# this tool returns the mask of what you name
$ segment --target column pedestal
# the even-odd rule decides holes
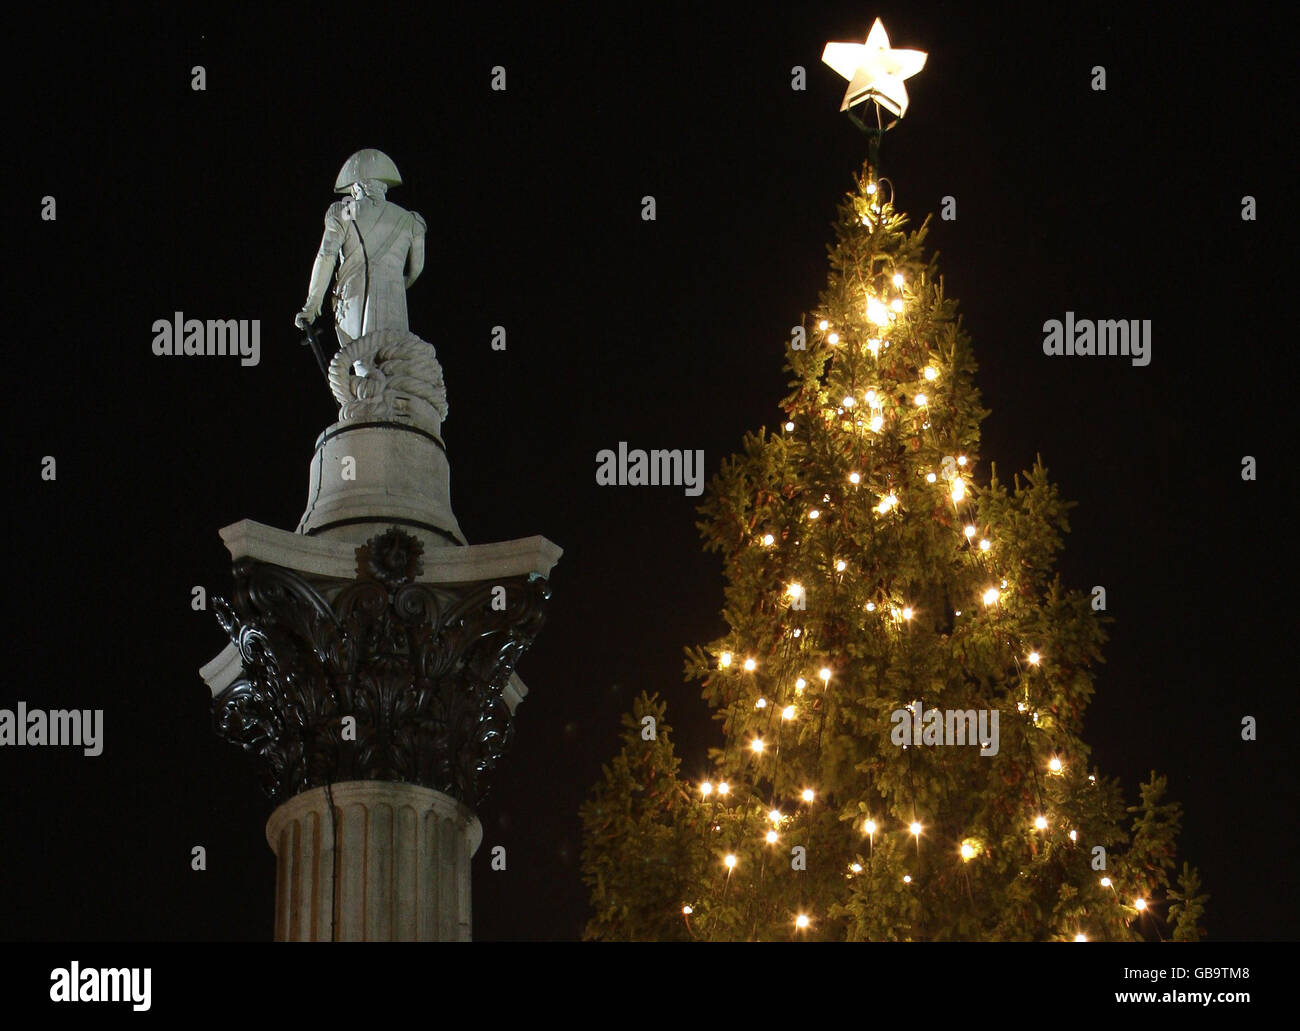
[[[274,811],[266,826],[266,839],[277,856],[275,941],[470,941],[471,928],[470,860],[482,841],[482,828],[472,812],[448,795],[419,785],[377,781],[348,781],[299,793]]]

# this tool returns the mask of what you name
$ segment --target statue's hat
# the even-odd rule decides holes
[[[335,192],[347,194],[352,184],[365,179],[376,179],[391,187],[400,185],[402,180],[394,162],[383,152],[369,147],[352,154],[345,162],[336,179]]]

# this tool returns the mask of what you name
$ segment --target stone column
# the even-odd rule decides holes
[[[277,857],[275,937],[276,941],[469,941],[471,927],[470,862],[482,839],[482,828],[472,813],[449,795],[416,785],[375,781],[348,781],[300,793],[273,811],[266,827],[267,840]]]

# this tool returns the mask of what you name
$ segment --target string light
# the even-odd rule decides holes
[[[1075,934],[1073,941],[1077,942],[1085,942],[1088,940],[1085,934],[1081,932]]]
[[[789,585],[786,592],[792,599],[797,600],[804,595],[804,589],[801,584],[796,582]]]
[[[860,483],[861,479],[860,474],[856,472],[851,472],[848,478],[850,483],[856,485]]]
[[[981,539],[979,542],[979,546],[980,550],[986,552],[991,549],[991,542],[987,539]]]
[[[768,819],[775,824],[779,824],[782,818],[782,815],[779,810],[773,809],[768,813]]]
[[[832,331],[827,338],[829,343],[833,345],[838,344],[840,338],[838,333]]]
[[[813,789],[807,788],[802,791],[801,796],[804,802],[809,803],[813,802],[815,797]]]
[[[938,370],[932,366],[927,366],[924,370],[924,378],[928,381],[935,381],[938,377]]]
[[[751,743],[751,750],[756,754],[762,754],[764,750],[764,743],[761,738],[755,738]]]
[[[769,547],[773,546],[775,542],[775,538],[771,533],[763,535],[762,542],[764,546]]]
[[[877,357],[881,346],[881,341],[876,338],[872,338],[867,341],[867,349],[873,357]]]
[[[963,842],[960,847],[960,853],[962,860],[969,861],[974,858],[976,851],[972,845],[966,842]]]
[[[724,863],[729,870],[734,869],[738,862],[737,857],[733,854],[727,854],[724,858]]]
[[[731,652],[722,652],[719,657],[719,663],[722,668],[730,667],[733,657]]]
[[[904,607],[901,612],[902,618],[905,620],[910,620],[913,618],[914,612],[911,607]]]
[[[782,718],[786,720],[792,720],[795,716],[795,709],[793,705],[787,705],[782,711]]]
[[[1138,897],[1133,904],[1138,911],[1145,911],[1147,907],[1147,903],[1144,898]]]
[[[935,483],[937,480],[937,475],[933,472],[929,472],[926,476],[926,481],[930,483]]]
[[[902,313],[904,305],[901,299],[896,298],[892,301],[890,306],[895,313]]]
[[[828,320],[822,319],[818,324],[818,328],[823,331],[827,330],[829,326]]]
[[[831,677],[831,671],[828,667],[824,667],[819,670],[819,677],[824,683],[828,683]]]
[[[842,406],[845,408],[851,408],[856,404],[856,399],[851,395],[846,395],[842,401]]]
[[[693,908],[689,905],[684,905],[682,908],[682,913],[687,916],[691,915],[693,912]]]
[[[861,873],[863,868],[861,864],[855,862],[849,865],[850,871],[855,874]]]
[[[1063,769],[1063,765],[1061,761],[1058,757],[1053,756],[1049,761],[1048,766],[1050,771],[1055,774],[1060,774]]]
[[[913,821],[909,826],[909,832],[915,837],[919,838],[923,828],[919,821]]]
[[[846,562],[843,560],[838,560],[835,567],[838,572],[843,572],[846,568]]]
[[[875,602],[867,602],[865,607],[867,612],[874,612],[876,608]]]
[[[819,518],[820,514],[819,509],[811,509],[808,515],[809,519],[815,520]]]
[[[1108,888],[1112,886],[1112,880],[1107,876],[1103,876],[1100,880],[1100,885],[1104,888]]]
[[[765,839],[768,844],[775,844],[778,840],[778,833],[774,830],[770,830],[765,834]]]
[[[806,686],[806,680],[802,677],[798,677],[795,683],[796,692],[802,692]]]
[[[968,539],[973,538],[976,532],[976,526],[967,524],[964,528],[963,532]]]
[[[1048,826],[1048,822],[1045,816],[1040,815],[1035,818],[1034,823],[1035,828],[1040,831],[1046,830]]]
[[[881,302],[874,298],[869,298],[867,302],[866,311],[866,316],[869,321],[876,325],[881,326],[887,325],[889,320],[889,312]]]
[[[952,499],[955,503],[960,502],[965,498],[965,487],[964,482],[959,476],[952,481],[951,493]]]
[[[707,780],[700,785],[700,789],[702,796],[707,798],[713,791],[713,785]]]
[[[915,404],[919,407],[923,407],[928,403],[928,399],[926,395],[922,393],[918,393],[914,398]]]
[[[809,917],[806,915],[801,913],[796,916],[795,923],[796,928],[802,930],[807,928],[810,923]]]
[[[883,416],[877,415],[871,418],[869,424],[870,429],[874,432],[880,432],[883,426]]]
[[[767,701],[763,696],[757,699],[755,704],[757,709],[762,709],[767,707]]]
[[[1076,829],[1071,829],[1068,836],[1072,842],[1077,842],[1078,837],[1078,833]]]
[[[1041,660],[1040,654],[1036,651],[1031,651],[1027,657],[1028,661],[1031,665],[1038,665]]]
[[[912,878],[910,874],[905,874],[903,877],[903,881],[905,884],[909,884],[912,882]]]
[[[869,837],[873,837],[877,829],[877,823],[872,819],[868,818],[864,823],[864,831]]]
[[[960,466],[964,466],[968,463],[966,457],[964,455],[957,457],[957,464]]]
[[[873,182],[869,182],[866,187],[866,192],[869,196],[874,195],[877,191],[877,185]]]
[[[747,658],[744,663],[744,668],[746,672],[753,672],[756,668],[756,661],[752,658]]]
[[[729,784],[724,781],[717,784],[717,790],[719,794],[724,796],[729,793]]]
[[[787,421],[785,424],[785,429],[787,432],[791,432],[794,430],[795,426],[793,421]]]

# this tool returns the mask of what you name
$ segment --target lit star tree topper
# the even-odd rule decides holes
[[[904,81],[924,68],[927,54],[919,50],[891,48],[889,38],[881,20],[877,17],[864,43],[832,42],[825,45],[822,61],[850,82],[840,110],[851,112],[853,108],[870,101],[875,104],[877,111],[877,129],[883,131],[879,125],[879,109],[883,107],[898,119],[906,113],[909,102]]]

